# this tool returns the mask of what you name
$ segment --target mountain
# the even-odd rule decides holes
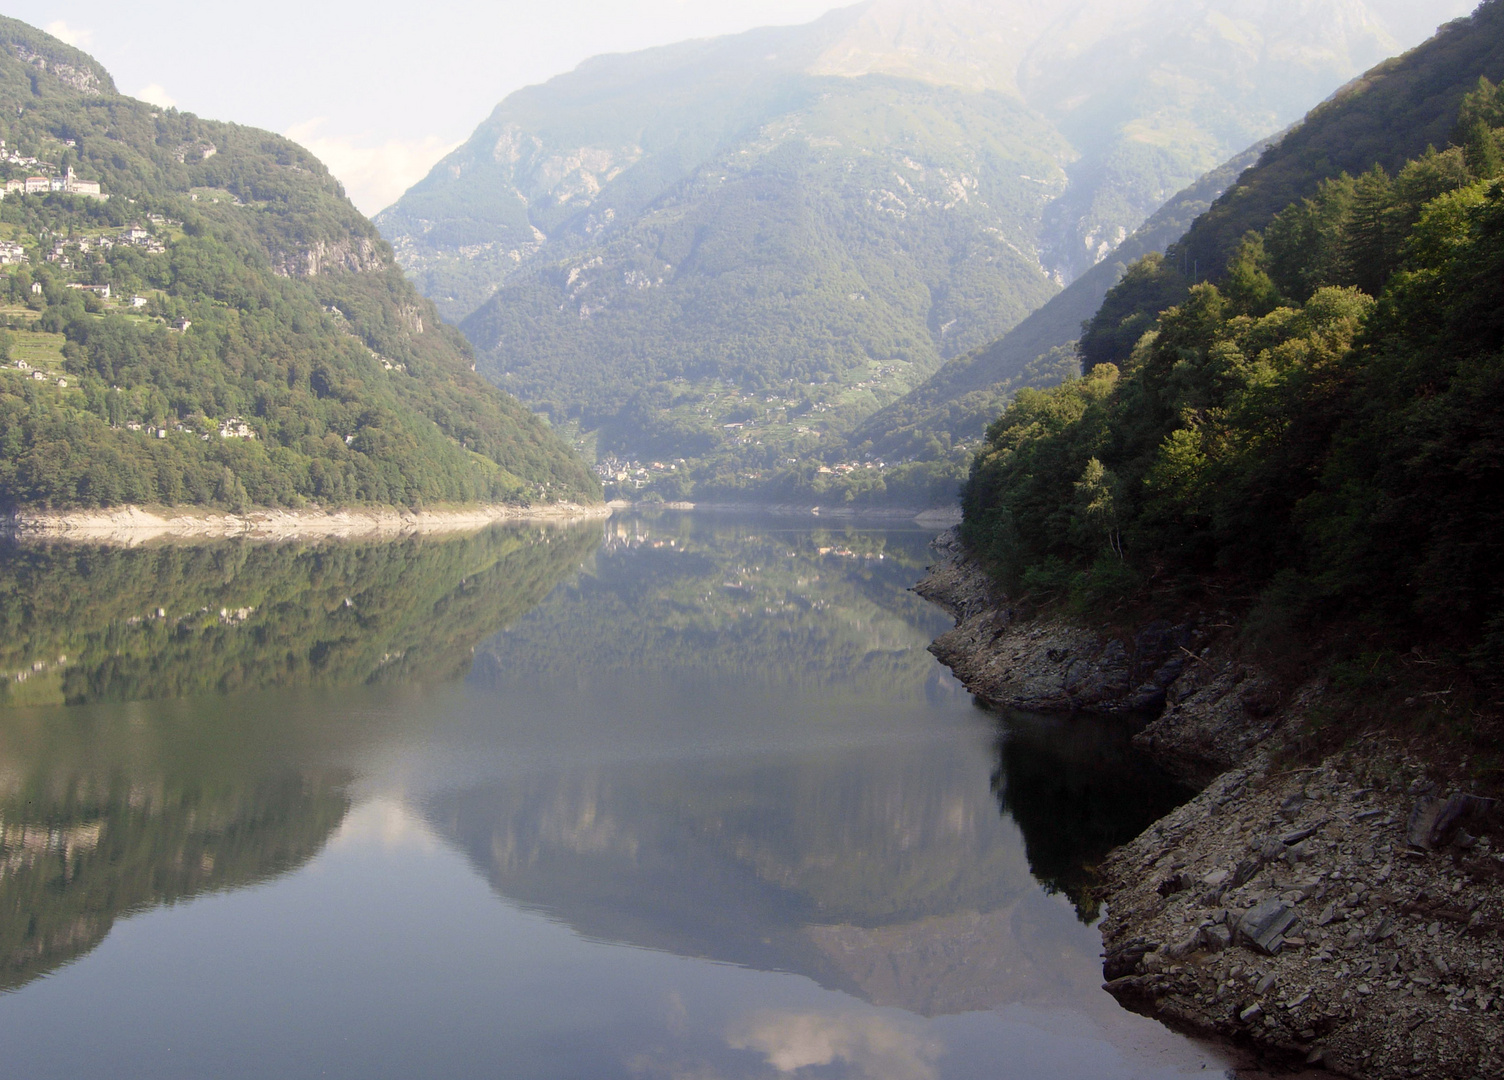
[[[1458,109],[1480,78],[1504,79],[1504,22],[1496,3],[1487,2],[1471,17],[1449,23],[1424,45],[1382,63],[1348,85],[1277,142],[1212,205],[1172,247],[1166,260],[1131,276],[1111,290],[1081,341],[1086,365],[1123,360],[1162,309],[1186,296],[1192,280],[1223,281],[1242,240],[1251,231],[1263,231],[1286,207],[1317,194],[1323,184],[1345,174],[1356,177],[1378,166],[1394,175],[1430,148],[1445,149],[1459,138]]]
[[[1085,0],[1063,9],[976,0],[879,0],[834,12],[814,23],[591,60],[572,73],[513,94],[453,153],[376,221],[416,283],[477,345],[480,369],[579,434],[611,471],[676,496],[759,484],[786,465],[825,456],[864,418],[922,382],[944,362],[995,341],[1131,234],[1171,195],[1292,119],[1417,30],[1413,10],[1392,0],[1131,3]]]
[[[1504,456],[1498,397],[1504,392],[1504,88],[1504,0],[1490,0],[1425,44],[1375,69],[1290,132],[1203,215],[1167,255],[1147,255],[1110,292],[1081,342],[1088,373],[1053,390],[1022,392],[989,428],[965,491],[963,536],[1022,602],[1069,599],[1081,608],[1184,605],[1203,595],[1248,614],[1243,640],[1304,681],[1324,669],[1356,712],[1412,685],[1420,724],[1441,710],[1467,709],[1478,725],[1452,737],[1491,745],[1488,722],[1504,661]]]
[[[319,161],[280,136],[150,105],[120,95],[108,73],[91,57],[13,19],[0,19],[0,127],[8,189],[0,209],[0,319],[7,325],[0,351],[0,504],[63,507],[136,503],[248,505],[422,504],[599,497],[597,484],[565,444],[522,406],[476,375],[470,347],[405,280],[388,247]]]
[[[946,363],[919,387],[866,419],[848,439],[853,453],[897,459],[942,460],[954,451],[969,459],[967,447],[974,444],[1016,391],[1025,386],[1049,386],[1078,373],[1079,362],[1074,345],[1081,334],[1082,324],[1096,314],[1107,294],[1131,264],[1146,255],[1162,251],[1179,238],[1227,187],[1258,160],[1262,143],[1206,174],[1168,202],[1108,256],[1050,299],[999,340]]]

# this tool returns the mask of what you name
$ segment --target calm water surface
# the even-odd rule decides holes
[[[1154,772],[1127,760],[1124,733],[1079,722],[997,717],[977,708],[924,649],[948,620],[906,591],[927,563],[929,534],[666,515],[564,529],[495,529],[478,537],[385,544],[0,551],[0,1075],[19,1077],[401,1077],[738,1078],[1183,1077],[1224,1068],[1209,1051],[1119,1009],[1101,989],[1087,867],[1179,797]]]

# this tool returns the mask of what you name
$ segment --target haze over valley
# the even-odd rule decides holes
[[[1025,3],[879,0],[832,12],[813,23],[594,59],[574,72],[509,96],[461,147],[376,220],[410,277],[477,346],[479,370],[551,417],[621,495],[817,502],[852,497],[920,504],[949,498],[985,421],[927,422],[898,445],[861,423],[922,384],[948,362],[991,344],[1109,255],[1179,190],[1292,122],[1358,72],[1416,42],[1466,4],[1421,13],[1405,3],[1079,3],[1062,10]],[[971,390],[994,388],[979,416],[1021,385],[1054,383],[1073,370],[1071,323]],[[1197,213],[1237,174],[1232,169],[1193,203]],[[1157,237],[1162,248],[1196,216],[1188,212]]]
[[[1330,1074],[1372,1080],[1504,1077],[1504,77],[1504,0],[864,0],[560,0],[219,8],[18,0],[26,20],[0,16],[0,1041],[6,1071],[32,1078],[456,1080],[1172,1080]]]

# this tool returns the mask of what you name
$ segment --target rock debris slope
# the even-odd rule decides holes
[[[1504,864],[1499,809],[1493,801],[1448,788],[1433,764],[1376,730],[1311,767],[1292,767],[1281,755],[1320,708],[1326,688],[1316,681],[1282,697],[1264,672],[1222,657],[1227,643],[1210,618],[1176,627],[1157,623],[1123,639],[1064,619],[1017,620],[984,572],[961,551],[953,531],[936,544],[942,557],[916,591],[952,610],[959,625],[931,648],[975,693],[994,705],[1017,709],[1127,711],[1156,697],[1164,710],[1133,741],[1181,775],[1206,785],[1197,796],[1110,855],[1099,871],[1109,914],[1103,925],[1106,988],[1128,1007],[1194,1033],[1250,1045],[1264,1056],[1362,1078],[1479,1078],[1504,1076]]]

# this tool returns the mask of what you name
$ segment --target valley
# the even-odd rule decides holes
[[[435,135],[468,78],[481,8],[334,8],[343,25],[210,10],[214,91],[255,68],[258,100],[309,74],[294,49],[322,33],[312,106],[353,94],[387,140],[377,148],[318,116],[261,128],[196,116],[154,81],[129,97],[83,43],[142,84],[130,35],[0,20],[0,1046],[26,1077],[597,1077],[624,1080],[1311,1078],[1453,1080],[1504,1074],[1504,260],[1504,0],[866,0],[805,22],[691,37],[696,0],[633,0],[629,28],[614,9],[501,2],[511,31],[540,57],[549,78],[497,77],[467,141]],[[451,150],[375,220],[364,217],[372,173],[416,175]],[[397,137],[393,88],[429,109],[420,144]],[[418,29],[444,48],[424,69]]]
[[[1049,16],[1025,4],[878,0],[833,12],[813,23],[594,59],[568,74],[508,96],[466,142],[375,221],[413,281],[476,346],[478,369],[545,415],[601,473],[614,497],[633,498],[926,504],[951,500],[986,421],[1019,386],[1054,384],[1071,371],[1070,345],[1118,270],[1111,253],[1183,189],[1180,215],[1130,246],[1126,261],[1171,241],[1241,170],[1222,163],[1253,160],[1266,140],[1370,64],[1424,37],[1433,27],[1399,3],[1120,6],[1095,0]],[[972,365],[975,385],[938,390],[928,380],[981,354],[1084,274],[1094,280],[1072,310],[1003,365]],[[625,484],[607,460],[648,466]],[[822,471],[858,463],[861,481]],[[780,420],[789,400],[805,415]]]

